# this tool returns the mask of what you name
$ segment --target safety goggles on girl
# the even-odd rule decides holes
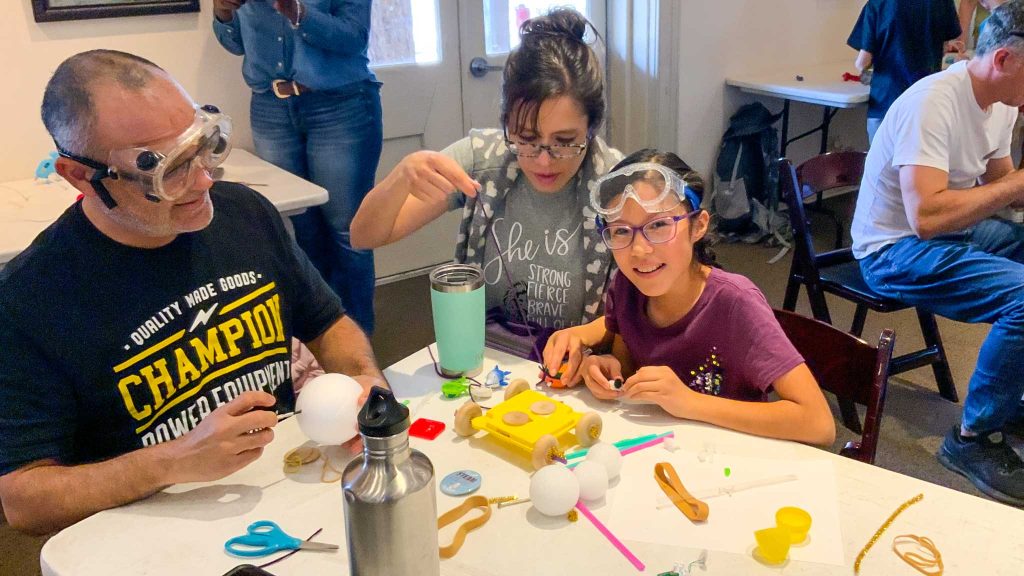
[[[611,221],[619,218],[627,200],[632,199],[649,213],[665,212],[674,209],[686,200],[694,210],[700,209],[700,198],[675,171],[656,163],[645,162],[628,165],[600,178],[592,189],[590,197],[591,207],[606,221]],[[637,190],[642,183],[644,190],[643,198]]]
[[[60,154],[96,170],[89,182],[109,209],[117,205],[102,182],[106,178],[138,183],[146,198],[154,202],[177,200],[186,194],[194,184],[199,170],[211,170],[221,164],[230,152],[232,126],[230,117],[221,113],[214,105],[197,107],[193,123],[171,143],[159,147],[143,148],[139,147],[111,151],[105,164],[58,149]]]

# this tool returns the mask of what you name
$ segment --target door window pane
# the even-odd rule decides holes
[[[371,30],[368,54],[372,67],[405,64],[428,64],[441,62],[440,35],[438,13],[438,0],[376,0],[372,3]]]
[[[545,14],[551,9],[557,7],[570,7],[590,18],[590,0],[484,0],[485,43],[487,55],[506,54],[519,45],[519,27],[527,19]]]

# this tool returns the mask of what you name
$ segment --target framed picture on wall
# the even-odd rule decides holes
[[[35,22],[42,22],[130,16],[190,12],[198,12],[200,8],[200,0],[31,0]]]

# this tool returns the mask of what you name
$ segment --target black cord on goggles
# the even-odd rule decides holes
[[[56,142],[57,152],[61,156],[77,162],[87,167],[94,169],[94,173],[89,180],[91,185],[101,200],[108,209],[116,208],[117,204],[102,181],[107,178],[114,179],[118,179],[117,172],[107,165],[89,158],[71,153],[66,150]]]

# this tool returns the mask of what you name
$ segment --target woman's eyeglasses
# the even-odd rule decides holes
[[[640,232],[649,243],[654,244],[666,243],[674,239],[676,235],[678,222],[686,219],[700,212],[700,210],[695,210],[686,214],[669,216],[654,219],[641,226],[633,226],[625,224],[599,224],[598,228],[607,247],[613,250],[623,249],[632,245],[636,232]]]
[[[517,142],[510,139],[506,138],[506,143],[510,151],[519,158],[535,158],[540,156],[541,152],[546,151],[552,159],[562,159],[575,158],[581,156],[585,151],[589,144],[586,142],[578,144],[553,144],[549,145],[532,143]]]

